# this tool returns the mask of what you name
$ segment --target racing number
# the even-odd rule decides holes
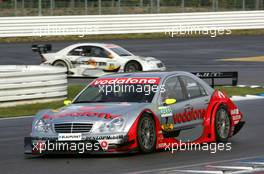
[[[185,101],[186,98],[183,90],[182,89],[182,85],[180,82],[178,77],[176,76],[171,76],[165,80],[164,86],[165,88],[164,92],[161,93],[161,97],[162,105],[164,106],[159,107],[160,114],[161,116],[161,125],[162,130],[167,132],[172,131],[179,129],[179,125],[175,124],[174,120],[174,116],[178,114],[179,113],[183,112],[183,109],[182,105]],[[176,103],[171,105],[166,106],[165,101],[167,99],[176,99]]]

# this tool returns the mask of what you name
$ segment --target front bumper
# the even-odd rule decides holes
[[[165,71],[166,69],[165,65],[161,62],[159,61],[151,61],[149,62],[141,62],[143,70],[144,71]]]
[[[57,138],[47,138],[29,137],[25,137],[24,140],[24,149],[25,149],[24,153],[27,154],[37,155],[54,154],[89,154],[112,153],[124,153],[133,152],[136,150],[129,147],[133,144],[135,143],[133,141],[129,142],[127,137],[125,137],[121,139],[105,139],[99,140],[87,139],[79,141],[60,141],[59,142]]]
[[[155,67],[143,67],[143,71],[166,71],[166,67],[159,67],[161,68]]]

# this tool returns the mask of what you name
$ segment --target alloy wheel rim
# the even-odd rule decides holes
[[[143,145],[145,149],[149,149],[153,146],[154,138],[154,130],[155,132],[153,124],[151,124],[150,120],[147,118],[145,118],[142,122],[140,127],[141,133],[140,137],[142,144]]]
[[[221,109],[219,113],[218,112],[217,123],[217,130],[220,137],[224,139],[228,137],[230,128],[230,124],[229,117],[227,113],[224,109]]]

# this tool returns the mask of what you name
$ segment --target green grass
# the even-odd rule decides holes
[[[0,38],[0,43],[8,43],[27,42],[42,42],[63,41],[98,41],[103,40],[124,39],[154,39],[171,38],[171,36],[167,35],[164,34],[166,33],[147,33],[145,34],[121,34],[101,35],[87,35],[83,37],[73,36],[53,36],[33,37],[16,37],[4,38]],[[232,30],[232,35],[234,36],[249,35],[253,36],[254,35],[263,35],[264,33],[264,29],[254,29],[250,30]],[[207,35],[190,34],[192,35],[180,36],[175,34],[173,38],[183,38],[202,37],[211,37]],[[216,37],[229,37],[230,35],[222,36],[220,35]]]
[[[215,88],[225,92],[227,95],[232,96],[236,95],[243,96],[247,95],[248,94],[254,95],[256,94],[260,94],[264,93],[264,88],[251,88],[247,87],[243,88],[239,87],[217,87]]]
[[[59,108],[63,106],[63,101],[58,101],[54,102],[40,103],[33,104],[21,105],[13,107],[10,107],[0,108],[0,118],[7,117],[21,116],[32,115],[36,114],[39,110],[46,109],[50,109],[50,108],[54,109]],[[72,99],[86,86],[80,85],[70,85],[68,89],[68,99]]]
[[[33,115],[42,109],[55,109],[63,106],[63,101],[59,101],[55,102],[52,102],[35,104],[21,105],[14,107],[12,107],[0,108],[0,118],[7,117],[23,116],[28,115]],[[241,96],[248,94],[257,94],[264,93],[264,88],[248,88],[230,87],[216,87],[216,89],[218,89],[222,91],[225,91],[229,96],[236,95],[243,95]],[[68,99],[72,99],[85,87],[82,85],[70,85],[68,89]]]

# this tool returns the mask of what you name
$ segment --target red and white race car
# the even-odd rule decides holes
[[[160,149],[176,146],[180,144],[218,142],[226,142],[240,130],[244,124],[241,113],[237,107],[224,92],[215,90],[202,80],[191,73],[177,71],[175,72],[155,72],[129,73],[110,75],[95,79],[71,102],[66,102],[68,105],[58,110],[48,110],[40,111],[36,116],[33,122],[31,136],[25,138],[25,143],[26,153],[55,153],[61,151],[61,149],[56,149],[50,152],[47,148],[50,143],[63,144],[70,147],[73,142],[79,144],[89,144],[90,149],[83,150],[80,152],[95,153],[115,153],[137,151],[144,153],[148,153]],[[72,149],[63,150],[66,153],[72,151]]]

